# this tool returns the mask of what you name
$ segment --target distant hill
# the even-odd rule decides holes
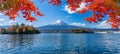
[[[57,20],[59,21],[56,21],[51,24],[39,27],[37,28],[41,30],[41,31],[45,31],[48,30],[46,31],[51,30],[57,30],[55,31],[60,30],[58,31],[63,30],[69,30],[77,28],[81,28],[83,27],[73,26],[66,23],[61,20]]]

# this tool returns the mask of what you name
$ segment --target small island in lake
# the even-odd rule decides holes
[[[94,33],[94,32],[88,29],[85,29],[82,28],[78,29],[73,29],[72,28],[71,33]]]
[[[13,25],[9,27],[5,28],[1,28],[0,31],[1,34],[36,34],[41,32],[35,28],[34,27],[29,25],[27,26],[24,24],[19,25],[17,24],[18,25]]]

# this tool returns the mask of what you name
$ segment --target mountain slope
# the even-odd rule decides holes
[[[82,28],[80,27],[69,25],[66,23],[60,20],[55,21],[54,23],[40,27],[38,28],[41,30],[70,30],[76,28]]]
[[[61,20],[58,20],[53,23],[50,25],[67,25],[67,23],[66,23]]]

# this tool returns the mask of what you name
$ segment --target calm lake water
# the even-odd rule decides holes
[[[76,34],[72,33],[74,34],[68,33],[41,33],[41,34],[25,35],[0,35],[0,54],[120,54],[120,34]]]

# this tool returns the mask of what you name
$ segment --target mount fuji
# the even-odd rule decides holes
[[[39,29],[42,31],[48,30],[46,31],[51,30],[53,31],[53,30],[57,31],[64,30],[69,30],[77,28],[81,28],[81,27],[70,25],[66,23],[61,20],[58,20],[56,21],[51,24],[43,26],[38,28]]]
[[[69,25],[61,20],[58,20],[54,22],[50,25],[57,25],[55,26],[60,25]]]

